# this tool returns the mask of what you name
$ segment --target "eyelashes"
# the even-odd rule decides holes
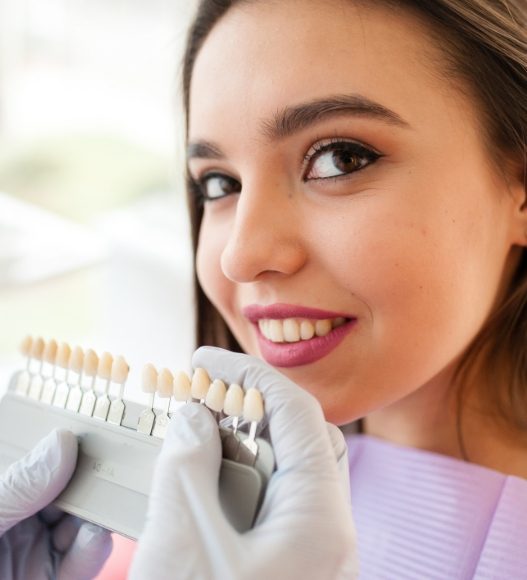
[[[335,138],[331,139],[319,141],[313,145],[306,155],[304,159],[307,164],[307,169],[303,177],[304,182],[311,180],[320,180],[343,177],[356,172],[366,167],[381,157],[381,154],[374,151],[355,141]]]
[[[332,138],[318,141],[310,148],[304,157],[304,166],[302,178],[303,183],[312,181],[321,182],[325,180],[337,180],[344,179],[374,163],[383,155],[356,141],[339,138]],[[222,199],[240,193],[242,189],[242,185],[239,180],[227,174],[217,170],[211,170],[196,178],[190,177],[189,182],[191,190],[199,202],[203,203]]]

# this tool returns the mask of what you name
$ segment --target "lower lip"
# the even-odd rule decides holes
[[[273,366],[286,368],[306,365],[314,362],[324,357],[334,350],[355,325],[357,319],[352,319],[344,324],[335,328],[328,334],[322,337],[315,337],[309,340],[302,340],[298,342],[290,343],[286,342],[282,343],[274,343],[264,336],[256,325],[258,339],[261,353],[264,359]]]

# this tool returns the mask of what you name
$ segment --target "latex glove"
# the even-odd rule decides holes
[[[111,552],[112,542],[110,533],[99,527],[65,514],[57,508],[49,505],[61,492],[71,477],[76,464],[78,447],[75,434],[64,430],[54,430],[31,451],[11,466],[0,480],[0,579],[5,580],[35,580],[57,578],[61,580],[80,580],[91,579],[96,575]]]
[[[320,405],[316,399],[259,359],[210,347],[197,350],[192,360],[193,366],[206,368],[211,377],[259,388],[263,395],[277,467],[268,485],[265,498],[254,528],[243,534],[236,532],[227,521],[218,500],[218,476],[221,458],[221,445],[217,426],[211,414],[204,406],[194,403],[182,406],[174,415],[156,466],[145,527],[140,539],[129,577],[134,580],[149,578],[256,580],[355,578],[357,573],[356,543],[348,492],[343,489],[333,442],[338,446],[341,456],[345,446],[342,435],[333,430],[330,438]]]

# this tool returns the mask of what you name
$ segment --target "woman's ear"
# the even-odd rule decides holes
[[[515,162],[509,161],[506,176],[509,194],[513,200],[513,221],[512,225],[513,239],[513,243],[520,246],[527,246],[527,156],[524,154],[520,160],[515,160]]]

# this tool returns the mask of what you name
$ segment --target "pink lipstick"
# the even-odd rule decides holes
[[[242,311],[246,318],[254,324],[262,356],[271,365],[279,367],[294,367],[312,363],[324,357],[336,348],[344,338],[356,326],[357,318],[346,313],[322,310],[308,307],[277,303],[265,306],[257,305],[246,306]],[[344,318],[346,322],[335,327],[326,336],[314,336],[308,340],[300,340],[296,342],[274,342],[264,336],[258,326],[258,321],[263,319],[282,320],[287,318],[317,320]]]

